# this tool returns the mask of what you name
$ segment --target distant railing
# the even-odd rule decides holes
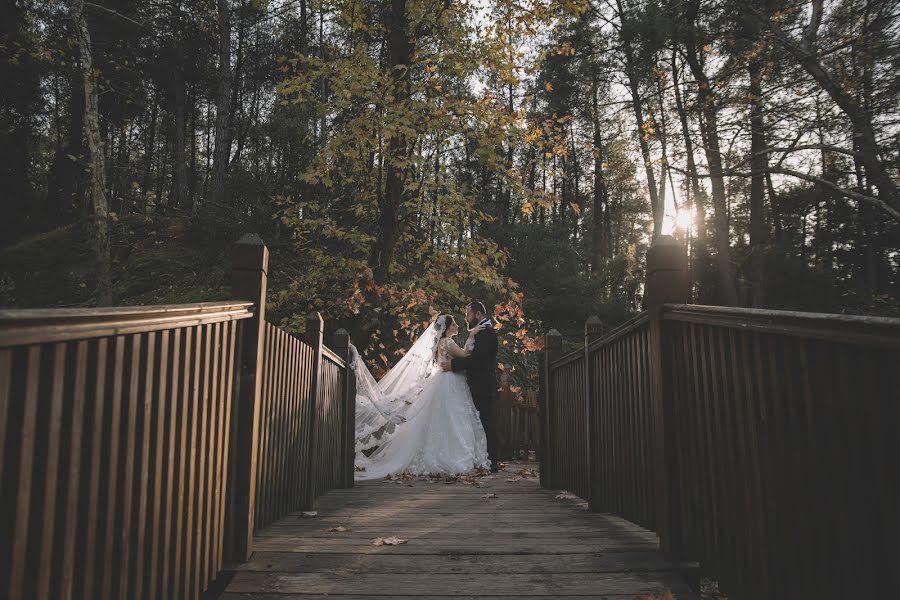
[[[665,550],[675,558],[699,561],[702,570],[719,581],[731,599],[872,598],[891,596],[900,524],[900,475],[891,450],[900,433],[900,320],[670,304],[682,291],[669,260],[665,282],[648,280],[648,310],[602,338],[588,322],[585,350],[560,357],[561,338],[554,331],[547,336],[542,421],[545,433],[542,474],[545,487],[569,489],[588,499],[592,510],[615,513],[658,532]]]
[[[224,562],[245,560],[252,549],[254,526],[310,505],[317,495],[332,487],[352,485],[353,470],[346,459],[354,444],[346,439],[347,419],[352,432],[353,394],[344,360],[321,344],[321,319],[317,314],[319,346],[313,347],[263,322],[267,252],[258,237],[248,237],[235,250],[235,293],[248,301],[167,306],[45,310],[0,311],[0,598],[199,598],[223,569]],[[341,475],[315,478],[311,455],[318,448],[317,439],[328,445],[327,451],[317,453],[319,470]],[[348,356],[349,338],[338,333],[339,351]],[[312,407],[340,405],[317,416]],[[321,383],[314,365],[324,355]]]
[[[501,379],[497,405],[498,456],[500,460],[528,459],[531,453],[538,453],[540,425],[537,402],[537,394],[533,391],[522,394],[515,393],[509,381],[508,377],[504,375]]]

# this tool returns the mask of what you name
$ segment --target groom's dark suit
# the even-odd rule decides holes
[[[465,370],[475,406],[478,411],[487,438],[487,448],[492,470],[496,470],[498,466],[497,455],[496,409],[497,397],[497,361],[498,341],[496,332],[490,327],[476,334],[475,339],[475,346],[470,356],[452,359],[451,369],[456,372]],[[490,321],[481,321],[490,325]]]

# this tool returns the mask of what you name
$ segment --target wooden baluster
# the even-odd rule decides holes
[[[307,457],[306,483],[303,490],[302,509],[308,509],[312,508],[317,492],[317,462],[319,454],[317,450],[318,420],[318,400],[320,392],[324,322],[320,314],[316,312],[308,316],[306,320],[306,332],[304,338],[306,342],[313,350],[313,360],[307,418],[308,422],[305,435],[308,450]]]
[[[341,475],[340,480],[342,488],[350,488],[354,486],[355,464],[355,413],[356,379],[351,364],[350,334],[344,329],[340,329],[335,333],[334,350],[345,362],[346,366],[342,374],[343,379],[342,384],[343,396],[341,432],[341,444],[342,458],[340,471]]]
[[[585,419],[586,433],[587,472],[588,476],[589,506],[591,511],[601,511],[605,510],[599,501],[601,492],[600,487],[599,456],[597,449],[597,443],[600,438],[598,417],[596,404],[599,399],[594,392],[598,384],[597,375],[592,365],[590,346],[595,340],[599,339],[602,333],[602,323],[598,316],[594,315],[588,318],[585,324],[585,341],[584,352],[585,374],[584,380],[585,384],[584,396],[587,419]]]
[[[237,299],[248,300],[254,302],[254,316],[244,321],[241,336],[238,382],[234,420],[235,431],[231,438],[230,461],[234,466],[234,476],[230,485],[226,523],[230,524],[227,555],[229,560],[242,562],[248,559],[252,551],[253,540],[255,500],[261,371],[263,363],[263,349],[268,260],[268,250],[260,237],[254,234],[246,234],[236,244],[233,255],[232,286]]]
[[[651,418],[653,425],[653,452],[656,525],[664,552],[678,556],[684,553],[684,533],[680,515],[678,488],[680,475],[675,448],[673,405],[670,397],[673,392],[671,384],[671,359],[668,346],[663,337],[665,331],[662,319],[665,304],[686,303],[689,296],[689,283],[686,252],[683,246],[670,236],[659,236],[647,253],[647,276],[644,299],[645,307],[650,313],[650,378]]]
[[[556,442],[551,437],[552,427],[555,421],[552,414],[553,408],[552,372],[550,367],[551,363],[561,355],[562,345],[562,336],[557,330],[551,329],[545,336],[543,363],[541,374],[540,414],[542,427],[541,432],[540,479],[541,486],[545,488],[553,488],[552,465],[555,455],[551,453],[553,449],[552,444]]]

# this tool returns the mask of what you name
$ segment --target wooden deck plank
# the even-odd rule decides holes
[[[695,565],[669,561],[658,552],[658,536],[613,515],[587,512],[582,501],[556,497],[558,492],[541,489],[532,477],[509,482],[524,465],[511,465],[497,476],[478,478],[478,485],[436,483],[422,478],[398,483],[368,482],[326,494],[316,501],[316,517],[307,517],[298,512],[277,521],[256,536],[254,553],[249,562],[238,566],[221,600],[282,600],[324,597],[348,600],[379,597],[454,598],[526,597],[531,598],[631,598],[671,591],[679,600],[696,598],[686,582]],[[374,546],[372,539],[394,535],[409,541],[397,546]],[[328,531],[339,525],[348,531]]]

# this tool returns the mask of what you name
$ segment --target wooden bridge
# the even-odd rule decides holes
[[[86,310],[0,311],[0,598],[222,598],[503,597],[695,597],[699,573],[718,580],[733,600],[893,597],[900,531],[900,472],[891,451],[900,430],[900,320],[688,306],[684,250],[662,238],[648,254],[647,310],[616,330],[602,333],[592,318],[577,349],[564,355],[560,334],[547,334],[540,400],[540,436],[534,433],[535,411],[501,396],[501,409],[510,415],[500,431],[507,453],[540,440],[539,463],[510,464],[501,474],[448,482],[420,479],[353,485],[354,378],[348,367],[349,335],[339,330],[327,348],[321,316],[313,315],[301,340],[264,321],[268,252],[257,236],[246,236],[234,250],[234,302]]]

